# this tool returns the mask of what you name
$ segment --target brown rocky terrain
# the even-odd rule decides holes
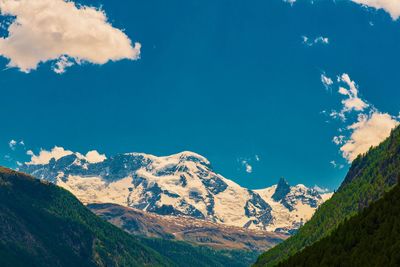
[[[251,230],[243,228],[218,224],[188,217],[162,216],[132,208],[111,204],[91,204],[87,206],[96,214],[117,226],[132,234],[141,236],[152,237],[185,241],[193,244],[210,246],[217,249],[233,249],[259,251],[267,250],[288,238],[288,235],[257,230]]]

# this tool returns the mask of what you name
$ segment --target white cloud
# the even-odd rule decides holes
[[[255,159],[258,163],[261,159],[260,156],[256,154],[255,157]]]
[[[346,114],[353,111],[361,112],[371,106],[368,103],[359,97],[359,91],[355,82],[351,80],[350,76],[345,73],[337,78],[337,81],[346,84],[347,88],[340,86],[338,90],[338,94],[347,97],[341,101],[342,107],[340,111],[334,110],[331,111],[330,116],[335,119],[339,119],[344,122],[347,118],[346,119]]]
[[[342,164],[338,164],[335,160],[331,160],[333,161],[330,161],[330,164],[334,167],[332,168],[336,168],[343,169],[344,167],[344,165]]]
[[[49,151],[45,150],[41,150],[38,155],[35,155],[33,151],[28,149],[27,154],[27,155],[31,156],[31,158],[30,162],[25,163],[29,165],[34,165],[47,164],[49,163],[51,159],[53,159],[57,160],[63,157],[74,154],[79,158],[87,161],[90,163],[96,163],[101,162],[107,159],[107,158],[104,154],[100,154],[99,152],[95,150],[89,151],[86,155],[82,155],[82,154],[77,152],[73,152],[69,150],[67,150],[62,147],[55,146],[54,148],[53,148]]]
[[[324,86],[327,90],[331,88],[330,87],[333,85],[333,81],[330,77],[326,76],[323,72],[321,75],[321,81]]]
[[[302,36],[303,44],[307,45],[308,46],[312,46],[316,44],[322,44],[326,45],[329,44],[329,38],[321,36],[317,37],[313,40],[306,36]]]
[[[132,48],[132,43],[126,34],[122,31],[113,27],[108,21],[104,11],[86,6],[77,6],[74,2],[65,0],[0,0],[0,11],[2,15],[15,17],[14,21],[7,26],[8,36],[0,39],[0,55],[9,59],[8,67],[16,67],[25,73],[37,68],[40,63],[51,61],[56,61],[54,69],[57,73],[61,73],[72,64],[86,62],[97,64],[104,64],[110,61],[115,61],[123,59],[129,59],[134,60],[139,58],[141,45],[137,42]]]
[[[253,167],[248,163],[245,164],[246,170],[247,173],[252,173],[253,169]]]
[[[314,43],[329,44],[329,38],[320,36],[318,37],[314,40]]]
[[[397,20],[400,16],[400,1],[398,0],[351,0],[354,2],[360,4],[364,6],[373,8],[378,9],[382,9],[389,13],[393,20]]]
[[[344,113],[343,112],[339,112],[335,110],[332,110],[330,114],[328,115],[331,117],[335,119],[339,119],[344,122],[345,120],[346,122],[346,117]]]
[[[345,141],[345,136],[341,135],[337,136],[335,136],[332,141],[337,145],[340,145],[344,143]]]
[[[65,69],[74,65],[74,64],[69,58],[65,56],[61,56],[58,61],[57,61],[53,67],[53,71],[57,73],[58,74],[62,74],[67,70]]]
[[[330,164],[335,168],[337,167],[337,165],[336,161],[332,160],[331,162],[330,160]]]
[[[292,5],[298,0],[284,0],[284,2],[286,2]]]
[[[10,149],[15,150],[16,150],[18,146],[23,147],[25,147],[25,144],[23,140],[18,141],[14,140],[10,140],[8,144],[10,148]]]
[[[366,153],[372,146],[376,146],[386,139],[390,134],[392,129],[396,127],[400,123],[390,115],[386,113],[381,113],[378,111],[374,111],[368,115],[364,114],[360,114],[357,121],[349,126],[348,125],[348,129],[352,131],[352,133],[349,139],[340,149],[343,153],[343,157],[347,159],[351,163],[358,155]]]
[[[348,98],[342,101],[343,107],[343,112],[348,112],[353,110],[358,111],[362,111],[369,106],[366,102],[359,98],[358,93],[359,95],[358,89],[354,81],[352,81],[348,74],[344,73],[340,78],[340,80],[348,85],[349,89],[343,88],[345,87],[340,87],[338,92],[343,95],[347,96]]]
[[[17,146],[17,141],[15,140],[10,140],[8,144],[11,149],[14,150],[15,150],[16,144]]]
[[[392,129],[398,125],[400,117],[393,116],[387,113],[381,112],[372,105],[359,97],[359,90],[355,82],[350,77],[348,74],[345,73],[338,77],[337,81],[346,85],[346,88],[340,86],[337,93],[347,98],[341,101],[341,111],[332,110],[329,116],[335,118],[339,118],[344,124],[348,119],[350,122],[338,129],[339,134],[333,137],[332,142],[339,146],[340,146],[340,151],[343,157],[350,163],[359,155],[367,152],[371,147],[379,145],[383,141],[390,135]],[[336,168],[343,168],[344,166],[336,163],[336,161],[331,161],[331,164]],[[356,119],[354,116],[347,118],[346,113],[352,112],[356,115]]]
[[[56,161],[57,160],[65,156],[67,156],[73,154],[73,152],[69,150],[65,150],[63,147],[59,147],[55,146],[54,148],[49,151],[43,150],[40,151],[38,155],[36,155],[30,150],[27,151],[27,155],[31,155],[31,161],[26,164],[30,164],[35,165],[44,164],[48,164],[53,157]]]
[[[249,160],[245,159],[244,159],[240,161],[241,164],[244,168],[247,173],[251,173],[253,172],[253,168],[251,164],[250,165]]]
[[[85,157],[86,160],[91,163],[98,163],[103,161],[107,159],[108,158],[104,155],[106,154],[101,154],[97,151],[95,150],[94,150],[87,152],[87,153]]]
[[[328,193],[330,190],[326,188],[322,188],[317,185],[316,185],[312,188],[319,193]]]

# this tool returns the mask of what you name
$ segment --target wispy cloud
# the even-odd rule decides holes
[[[308,46],[312,46],[317,44],[321,44],[325,45],[329,44],[329,38],[327,37],[320,36],[313,39],[310,39],[310,38],[306,36],[302,36],[302,43]]]
[[[334,136],[332,140],[336,145],[342,145],[345,141],[345,137],[344,135],[340,135],[338,136]]]
[[[321,194],[327,193],[331,191],[330,190],[326,188],[322,188],[319,186],[315,185],[313,188],[314,190]]]
[[[322,73],[321,76],[321,81],[324,86],[327,89],[325,90],[330,90],[332,85],[333,85],[333,80],[324,73]]]
[[[344,165],[342,164],[337,163],[335,160],[331,160],[333,161],[330,161],[330,164],[335,168],[343,169],[344,167]]]
[[[15,149],[19,146],[24,147],[25,145],[24,141],[23,140],[17,141],[13,139],[8,142],[8,146],[9,146],[11,150],[17,150]]]
[[[283,1],[288,3],[292,5],[298,0],[283,0]]]
[[[347,84],[348,88],[340,87],[338,93],[347,97],[346,99],[342,100],[343,107],[342,112],[346,113],[354,110],[357,111],[362,111],[368,107],[369,107],[369,104],[368,104],[363,100],[359,97],[359,94],[357,86],[355,82],[351,80],[351,79],[348,74],[344,73],[340,78],[339,76],[338,80]]]
[[[8,36],[0,39],[0,55],[10,60],[7,67],[15,67],[24,72],[29,72],[36,69],[40,63],[51,61],[56,62],[53,68],[56,73],[63,73],[67,67],[85,62],[97,64],[104,64],[110,61],[115,61],[123,59],[129,59],[134,60],[139,58],[141,45],[137,42],[133,47],[131,41],[125,33],[110,24],[104,11],[91,7],[81,5],[77,6],[73,1],[61,0],[1,0],[0,5],[0,15],[12,17],[13,21],[9,24],[2,25],[8,30]]]
[[[247,173],[251,173],[253,172],[253,168],[248,161],[244,160],[243,159],[242,163],[245,168],[245,170]]]
[[[15,150],[15,147],[17,143],[18,142],[14,140],[10,140],[8,144],[11,149],[14,150]]]
[[[392,129],[396,127],[399,123],[395,118],[387,113],[382,113],[378,111],[371,111],[371,114],[359,114],[357,121],[347,127],[351,133],[350,138],[346,142],[340,149],[343,153],[343,156],[351,163],[358,155],[366,153],[371,147],[379,145],[383,141],[390,135]]]
[[[330,117],[342,120],[343,122],[347,119],[346,115],[352,111],[361,112],[368,108],[370,105],[365,101],[359,97],[359,91],[357,86],[355,82],[351,80],[350,76],[345,73],[337,78],[337,82],[344,85],[339,85],[338,94],[345,98],[341,101],[342,105],[340,110],[333,109],[330,113]],[[334,85],[333,84],[333,80],[331,78],[330,82],[330,86]]]
[[[79,158],[87,161],[90,163],[96,163],[101,162],[107,159],[107,158],[104,154],[100,154],[98,151],[94,150],[88,152],[84,155],[78,152],[74,152],[66,149],[62,147],[55,146],[50,150],[43,150],[42,148],[37,156],[32,150],[27,150],[27,155],[31,156],[30,162],[25,163],[29,165],[34,165],[47,164],[53,159],[57,160],[63,157],[74,154]]]
[[[371,147],[379,145],[383,141],[390,135],[391,130],[399,124],[398,117],[380,111],[370,103],[360,97],[359,90],[357,84],[352,80],[348,74],[345,73],[338,77],[337,82],[339,83],[337,92],[339,96],[346,97],[341,102],[341,106],[340,111],[332,110],[329,114],[330,118],[339,119],[345,126],[338,129],[339,134],[333,137],[332,141],[339,146],[343,157],[350,163],[359,155],[367,152]],[[348,120],[347,115],[350,114],[355,115],[356,119]],[[331,163],[335,168],[341,165],[332,160]]]
[[[252,173],[253,171],[253,165],[261,161],[261,157],[257,154],[253,155],[255,156],[247,157],[241,157],[237,159],[238,162],[243,170],[248,173]]]

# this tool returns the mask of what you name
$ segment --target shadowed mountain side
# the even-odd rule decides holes
[[[319,207],[313,217],[301,228],[297,234],[279,245],[260,256],[255,266],[273,266],[330,234],[334,230],[345,220],[355,215],[374,202],[381,198],[385,192],[389,191],[398,182],[400,175],[400,127],[397,127],[386,140],[376,147],[371,149],[364,155],[360,155],[353,163],[344,181],[337,192],[327,201]]]
[[[105,222],[93,214],[71,194],[65,190],[47,182],[34,179],[30,176],[0,167],[0,266],[83,266],[173,266],[172,261],[160,255],[149,247],[139,243],[136,239],[112,225]]]
[[[361,213],[340,225],[338,229],[329,236],[308,247],[301,252],[293,256],[278,266],[282,267],[305,266],[303,267],[332,266],[366,267],[369,266],[400,266],[400,187],[398,184],[393,190],[389,192],[381,199],[367,208]]]

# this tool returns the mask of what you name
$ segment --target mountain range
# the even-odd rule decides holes
[[[241,250],[215,250],[202,246],[195,246],[182,242],[168,240],[145,238],[131,235],[96,216],[69,192],[44,180],[39,180],[25,174],[8,169],[0,167],[0,267],[23,267],[28,266],[37,267],[80,266],[84,267],[105,266],[195,266],[204,267],[213,266],[217,267],[228,266],[241,267],[248,266],[254,261],[257,254]]]
[[[78,153],[73,153],[58,159],[51,159],[47,164],[37,164],[27,163],[21,166],[20,170],[41,179],[52,182],[70,191],[85,204],[100,203],[111,203],[152,213],[177,217],[188,217],[229,226],[241,227],[249,229],[292,234],[310,218],[318,207],[332,195],[328,193],[320,193],[316,190],[303,185],[291,186],[282,178],[277,185],[261,190],[252,190],[244,188],[214,171],[209,161],[202,156],[192,152],[184,152],[173,155],[161,157],[140,153],[129,153],[116,155],[100,162],[90,163]]]
[[[97,163],[90,163],[75,153],[42,165],[26,164],[23,168],[40,179],[6,169],[0,169],[0,263],[5,266],[24,266],[32,259],[31,266],[39,266],[42,261],[52,266],[65,266],[68,259],[72,262],[82,261],[81,266],[188,266],[247,266],[253,261],[258,247],[269,251],[260,256],[254,266],[398,266],[400,259],[398,251],[398,218],[399,186],[395,187],[400,177],[400,126],[385,141],[354,160],[348,173],[338,190],[330,197],[303,185],[291,186],[282,178],[277,185],[261,190],[251,190],[243,188],[213,171],[209,161],[190,151],[166,157],[159,157],[134,153],[118,155]],[[290,227],[278,227],[288,217]],[[294,235],[273,248],[285,238],[285,233]],[[82,205],[69,191],[76,195],[86,206]],[[126,231],[124,232],[109,224],[106,220]],[[236,216],[245,216],[245,220],[235,220]],[[298,215],[312,217],[309,221]]]

